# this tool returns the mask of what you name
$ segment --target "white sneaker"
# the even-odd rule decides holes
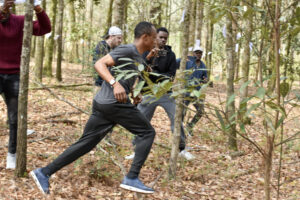
[[[184,150],[179,153],[179,157],[185,158],[187,160],[191,160],[195,159],[195,156],[188,152],[189,151]]]
[[[30,129],[27,129],[27,136],[31,135],[31,134],[35,133],[35,131]]]
[[[132,155],[125,156],[125,159],[128,160],[132,160],[134,158],[135,154],[135,153],[130,154]]]
[[[9,153],[8,152],[7,157],[6,169],[15,169],[16,167],[16,154],[13,154]]]

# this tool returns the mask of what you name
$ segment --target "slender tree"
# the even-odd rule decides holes
[[[42,82],[43,67],[44,53],[44,40],[45,36],[41,36],[37,37],[36,49],[35,56],[34,76],[34,80],[40,82]],[[46,1],[43,1],[42,4],[43,8],[46,9]]]
[[[59,0],[58,11],[58,23],[57,32],[58,36],[57,41],[57,59],[56,74],[56,78],[58,81],[62,81],[62,70],[61,66],[62,62],[63,46],[63,24],[64,6],[64,0]]]
[[[175,120],[174,124],[175,124],[173,137],[172,141],[172,145],[171,156],[169,166],[169,177],[172,178],[176,178],[176,167],[179,148],[180,135],[182,119],[183,107],[183,97],[184,96],[180,95],[179,96],[176,100],[176,107]],[[190,18],[189,12],[191,9],[191,0],[187,0],[186,2],[185,9],[186,12],[184,20],[181,31],[182,33],[182,52],[181,56],[182,60],[181,60],[179,72],[176,74],[175,85],[179,85],[174,89],[176,93],[176,91],[180,91],[184,89],[184,85],[179,82],[184,79],[184,75],[183,71],[185,70],[186,66],[186,62],[188,53],[189,33],[187,30],[189,29],[190,21],[189,16]]]
[[[197,0],[196,11],[197,9],[196,14],[196,39],[200,40],[200,46],[202,43],[202,33],[204,13],[204,0]]]
[[[192,0],[191,11],[189,12],[190,14],[190,19],[189,36],[189,47],[193,47],[195,44],[195,40],[196,24],[196,11],[197,9],[196,4],[196,0]]]
[[[52,66],[53,56],[54,42],[55,32],[56,20],[57,0],[51,0],[50,14],[49,15],[51,20],[52,28],[51,36],[46,40],[46,49],[45,60],[44,71],[44,75],[49,76],[47,77],[52,77]]]
[[[105,30],[103,34],[103,35],[107,33],[109,29],[112,25],[112,11],[114,0],[109,0],[109,8],[107,14],[106,21]]]
[[[26,166],[27,158],[26,160],[27,148],[27,112],[28,96],[29,74],[30,57],[31,45],[32,31],[33,27],[32,23],[33,15],[33,0],[28,0],[26,3],[26,9],[24,27],[23,41],[21,58],[20,73],[20,84],[18,104],[18,124],[17,147],[17,155],[15,175],[19,177],[24,176],[26,170]]]
[[[235,118],[235,102],[234,98],[232,101],[232,98],[234,94],[234,71],[235,67],[234,62],[234,45],[233,40],[232,19],[232,15],[231,11],[232,5],[232,0],[226,0],[226,8],[228,9],[226,23],[226,45],[227,67],[227,87],[226,112],[227,119],[229,120],[230,127],[228,130],[228,136],[229,134],[228,140],[229,148],[232,150],[237,151],[236,127],[234,122]]]
[[[243,51],[243,58],[241,68],[242,75],[240,81],[241,85],[246,84],[246,85],[242,91],[241,89],[240,95],[239,116],[240,120],[244,121],[246,122],[244,118],[244,113],[246,112],[247,108],[247,101],[244,100],[248,97],[248,87],[247,83],[249,79],[250,59],[250,53],[251,55],[250,49],[250,45],[252,37],[253,27],[253,16],[254,12],[252,8],[254,4],[254,0],[247,0],[246,2],[245,0],[245,5],[247,8],[247,13],[245,21]]]

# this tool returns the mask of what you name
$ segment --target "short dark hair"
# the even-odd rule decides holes
[[[150,35],[151,35],[152,31],[153,31],[153,27],[154,27],[152,23],[144,21],[143,21],[139,23],[138,23],[135,28],[134,31],[134,35],[135,39],[137,39],[141,37],[141,36],[145,34]]]
[[[161,27],[157,29],[157,33],[161,32],[159,31],[165,32],[169,34],[168,30],[166,29],[168,28],[162,27]]]

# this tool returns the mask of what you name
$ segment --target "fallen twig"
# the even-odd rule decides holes
[[[57,99],[66,103],[72,107],[82,112],[83,113],[88,114],[86,115],[90,115],[90,113],[86,111],[85,111],[78,107],[74,105],[68,101],[61,97],[60,97],[57,95],[51,90],[41,83],[37,82],[34,82],[37,84],[41,86],[46,90],[50,92],[53,96],[57,98]]]
[[[77,112],[73,111],[75,112],[65,112],[52,115],[45,117],[45,119],[47,119],[59,117],[65,115],[82,114],[81,113],[83,112]]]
[[[65,88],[72,87],[87,86],[91,86],[94,84],[88,83],[82,83],[84,84],[80,84],[64,85],[50,85],[46,86],[44,85],[41,87],[37,87],[29,88],[29,90],[39,90],[49,88]]]

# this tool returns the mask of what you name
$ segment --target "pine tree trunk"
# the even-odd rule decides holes
[[[56,20],[57,4],[57,0],[51,0],[50,17],[52,26],[52,30],[51,35],[46,41],[46,51],[45,60],[44,71],[44,75],[48,77],[52,77],[52,69],[53,53],[54,45],[55,30]]]
[[[249,0],[245,2],[245,6],[247,6],[247,10],[250,12],[246,20],[245,18],[245,26],[244,31],[245,29],[244,35],[245,35],[244,39],[245,39],[243,47],[244,52],[243,53],[243,58],[241,68],[242,75],[241,77],[240,84],[242,85],[248,82],[249,78],[250,60],[250,54],[251,56],[250,47],[250,43],[252,38],[253,24],[253,15],[254,11],[250,9],[252,9],[254,1],[253,0]],[[240,93],[240,94],[239,117],[241,121],[244,121],[244,114],[246,113],[247,109],[247,101],[243,102],[248,96],[248,86],[246,86]]]
[[[227,14],[226,25],[226,45],[227,67],[227,87],[226,112],[227,118],[230,124],[230,127],[228,131],[228,137],[229,135],[228,142],[229,148],[232,150],[237,151],[236,127],[234,122],[235,118],[233,117],[235,113],[235,100],[233,100],[230,104],[229,101],[230,97],[235,94],[234,93],[234,72],[235,68],[234,61],[234,45],[233,40],[232,19],[232,15],[230,10],[232,6],[232,0],[226,0],[226,6],[229,10]]]
[[[182,119],[183,107],[183,97],[184,96],[180,95],[179,96],[176,100],[176,107],[175,120],[174,124],[175,124],[173,137],[172,141],[172,145],[171,156],[169,164],[169,178],[176,178],[176,168],[177,160],[179,149],[180,134],[181,128]],[[182,45],[183,45],[181,57],[182,59],[180,64],[180,68],[176,75],[175,84],[176,85],[178,85],[178,88],[174,88],[175,92],[184,89],[184,84],[177,84],[180,80],[184,79],[184,75],[183,71],[184,71],[186,67],[186,63],[188,52],[189,33],[186,31],[189,27],[190,21],[189,17],[190,17],[188,12],[186,12],[185,17],[184,21],[182,25],[182,30],[181,30],[183,34],[181,40],[183,41]],[[191,8],[191,0],[186,0],[185,10],[190,12]]]
[[[62,41],[63,43],[63,23],[64,5],[64,0],[59,0],[58,11],[58,24],[57,31],[58,35],[57,44],[57,59],[56,74],[56,78],[59,82],[62,81],[62,70],[61,66],[62,62],[63,46]]]
[[[209,6],[208,9],[207,13],[209,20],[207,22],[207,30],[206,43],[205,60],[206,66],[208,70],[208,79],[210,79],[210,75],[212,74],[212,53],[213,41],[214,23],[212,21],[214,18],[214,13],[209,10],[211,10],[211,6]]]
[[[15,174],[18,177],[24,176],[26,171],[26,164],[27,160],[26,156],[27,152],[27,114],[28,94],[29,74],[30,56],[31,44],[32,32],[33,6],[33,0],[26,1],[26,11],[25,16],[23,40],[22,49],[21,59],[20,72],[20,84],[18,104],[18,124],[17,147],[17,158]]]

